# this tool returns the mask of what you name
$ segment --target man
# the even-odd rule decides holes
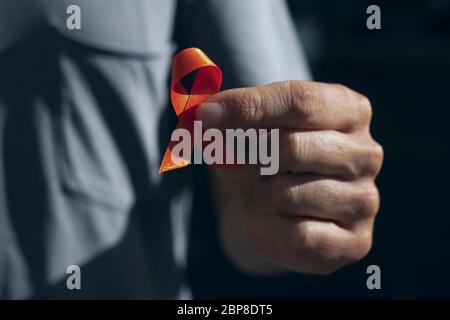
[[[280,128],[280,172],[264,180],[252,166],[237,170],[213,169],[224,249],[237,266],[252,273],[275,273],[287,271],[327,274],[366,255],[371,246],[373,222],[380,201],[374,181],[382,162],[382,150],[369,133],[371,109],[368,99],[344,86],[294,80],[310,77],[284,2],[265,0],[192,1],[156,0],[110,0],[46,1],[8,0],[0,3],[0,144],[2,155],[0,162],[0,297],[5,298],[166,298],[187,297],[183,269],[186,263],[185,229],[190,208],[191,184],[189,170],[180,170],[162,175],[158,174],[160,159],[174,126],[173,112],[168,106],[167,78],[174,49],[172,36],[175,24],[178,30],[177,47],[192,46],[201,48],[223,69],[225,88],[241,88],[220,92],[198,108],[197,117],[205,128]],[[81,8],[81,30],[68,30],[66,9],[73,3]],[[81,267],[81,290],[68,290],[66,269],[73,264]]]

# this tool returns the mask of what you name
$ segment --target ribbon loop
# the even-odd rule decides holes
[[[172,64],[171,87],[171,99],[172,105],[179,119],[176,129],[182,128],[188,130],[192,138],[196,107],[204,101],[211,95],[217,93],[220,89],[222,81],[222,73],[219,67],[202,51],[197,48],[189,48],[181,51],[174,56]],[[182,158],[171,154],[175,143],[171,141],[165,152],[163,159],[160,166],[160,173],[184,167],[190,164],[190,156],[184,154]],[[182,83],[181,80],[196,70],[197,72],[190,91],[187,90]],[[172,157],[177,158],[174,162]]]

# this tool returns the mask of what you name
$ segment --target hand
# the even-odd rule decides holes
[[[235,169],[215,169],[219,205],[221,213],[221,231],[226,250],[234,261],[243,269],[254,272],[264,272],[287,269],[306,273],[327,274],[347,264],[363,258],[371,249],[374,220],[379,207],[379,194],[374,181],[382,165],[383,153],[381,146],[372,139],[369,129],[372,112],[369,99],[341,85],[296,81],[287,81],[264,86],[229,90],[218,93],[197,109],[197,120],[203,120],[203,128],[280,128],[280,165],[278,174],[269,177],[263,176],[252,166]]]

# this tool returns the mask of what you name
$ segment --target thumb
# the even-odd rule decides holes
[[[282,90],[275,90],[274,86],[241,88],[226,90],[209,97],[207,101],[198,106],[196,113],[196,119],[201,121],[204,128],[236,128],[263,127],[274,126],[277,121],[276,110],[286,109],[279,106],[287,99],[281,96],[285,94]]]

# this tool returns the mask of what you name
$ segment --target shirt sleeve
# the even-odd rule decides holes
[[[224,75],[224,88],[231,87],[251,86],[285,80],[309,80],[311,76],[299,38],[297,34],[288,8],[284,0],[189,0],[183,2],[179,8],[179,28],[181,35],[183,47],[199,47],[204,51],[222,68]]]

